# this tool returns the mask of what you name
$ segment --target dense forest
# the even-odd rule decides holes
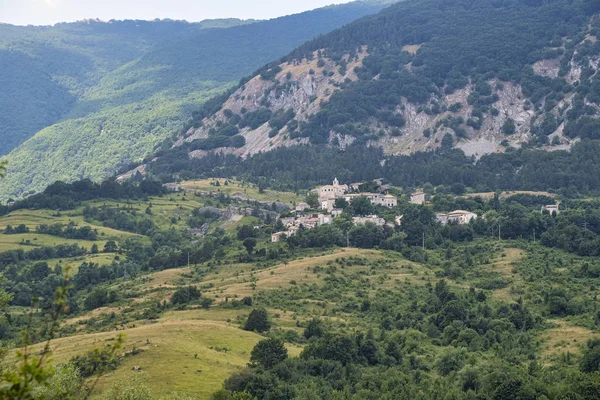
[[[549,152],[533,149],[511,149],[504,153],[486,155],[477,161],[460,151],[447,146],[435,151],[421,152],[406,156],[386,156],[379,148],[354,145],[343,151],[323,147],[299,146],[278,149],[243,159],[228,155],[211,154],[202,158],[188,158],[186,146],[176,147],[158,154],[160,158],[148,164],[148,173],[166,182],[181,179],[236,176],[262,186],[283,190],[296,191],[331,182],[331,176],[337,176],[342,182],[355,182],[384,177],[395,185],[405,187],[417,187],[426,183],[449,186],[457,183],[473,188],[477,191],[512,190],[552,190],[571,197],[600,190],[598,155],[600,151],[600,144],[590,140],[584,140],[573,147],[572,151],[559,151]]]

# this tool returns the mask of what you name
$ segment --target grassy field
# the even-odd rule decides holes
[[[120,352],[125,353],[135,349],[142,350],[139,354],[125,358],[117,370],[101,377],[97,390],[102,391],[117,381],[137,372],[132,371],[133,366],[138,366],[147,374],[148,382],[156,395],[183,392],[201,399],[209,399],[211,394],[221,388],[223,382],[230,374],[246,365],[249,361],[250,353],[255,344],[262,339],[260,335],[242,330],[238,327],[222,320],[229,318],[225,312],[201,310],[169,313],[157,323],[139,326],[123,330],[74,336],[55,340],[52,345],[54,363],[66,362],[76,355],[111,344],[116,337],[121,334],[125,336],[125,343]],[[302,349],[295,346],[288,346],[289,354],[296,357]]]
[[[289,204],[293,204],[304,201],[304,197],[291,192],[282,192],[270,190],[265,190],[261,194],[257,186],[249,183],[242,183],[235,181],[230,181],[226,187],[224,179],[216,179],[218,180],[206,179],[208,180],[188,181],[181,182],[180,186],[185,189],[196,190],[205,192],[222,193],[231,196],[237,195],[243,197],[260,201],[266,201],[271,202],[276,201]],[[218,181],[220,186],[216,186],[210,183]]]
[[[60,265],[64,271],[68,269],[70,277],[77,273],[80,265],[84,263],[92,263],[96,264],[100,266],[111,264],[117,255],[116,253],[101,253],[97,254],[92,254],[80,257],[71,258],[55,259],[45,260],[52,269],[57,265]]]

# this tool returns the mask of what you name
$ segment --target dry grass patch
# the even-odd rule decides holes
[[[200,399],[209,399],[211,394],[222,386],[223,382],[229,375],[247,364],[253,347],[263,337],[257,334],[245,331],[222,322],[198,320],[168,320],[155,324],[142,326],[121,331],[89,334],[55,340],[52,345],[54,354],[53,358],[57,363],[66,362],[76,355],[110,344],[118,333],[125,334],[125,344],[121,352],[129,351],[135,348],[142,350],[141,354],[125,358],[117,370],[100,378],[98,391],[108,388],[112,383],[133,373],[132,366],[140,366],[147,375],[149,384],[157,396],[175,392],[187,393]],[[302,349],[291,345],[289,349],[291,355],[297,355]]]
[[[328,254],[298,259],[285,264],[280,264],[274,267],[258,271],[252,271],[249,265],[242,269],[233,270],[233,274],[228,270],[228,276],[217,277],[203,281],[202,284],[213,284],[213,289],[205,291],[207,296],[213,295],[218,297],[217,301],[224,301],[225,297],[232,298],[239,298],[252,295],[257,290],[272,290],[299,284],[309,284],[321,281],[325,274],[316,274],[311,271],[312,267],[320,266],[325,267],[328,261],[333,261],[338,258],[357,257],[367,259],[373,259],[380,256],[379,252],[371,250],[351,249],[340,249]],[[370,268],[367,264],[361,268]],[[346,271],[352,267],[346,267]]]
[[[589,339],[600,337],[600,335],[580,326],[570,326],[567,321],[558,319],[548,321],[556,326],[548,330],[543,333],[540,338],[543,343],[541,355],[543,360],[547,363],[551,363],[564,354],[569,353],[573,355],[579,355]]]
[[[297,195],[291,192],[282,192],[271,190],[265,190],[261,194],[256,185],[248,184],[243,185],[239,182],[235,181],[229,181],[229,185],[225,186],[225,179],[204,179],[206,180],[185,181],[180,184],[181,188],[207,192],[211,192],[216,194],[220,193],[232,196],[240,196],[261,201],[279,201],[285,203],[296,203],[304,200],[303,197]],[[219,181],[219,186],[210,185],[214,181]]]

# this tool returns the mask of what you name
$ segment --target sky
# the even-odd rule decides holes
[[[101,20],[120,19],[137,19],[150,20],[158,18],[184,19],[191,22],[205,19],[233,17],[247,19],[266,19],[305,11],[331,4],[346,3],[350,0],[265,0],[261,1],[245,0],[0,0],[0,22],[18,25],[49,25],[59,22],[70,22],[79,20],[97,18]]]

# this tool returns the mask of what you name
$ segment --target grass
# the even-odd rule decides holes
[[[495,290],[492,293],[492,297],[498,300],[507,301],[515,300],[517,296],[511,295],[511,287],[524,283],[520,275],[513,272],[514,265],[520,261],[525,257],[526,253],[522,250],[515,248],[507,248],[502,251],[501,256],[494,260],[492,264],[490,265],[489,270],[497,273],[509,283],[507,287]]]
[[[304,201],[303,197],[291,192],[282,192],[270,190],[265,190],[261,193],[256,185],[232,181],[225,187],[225,179],[213,180],[205,179],[207,180],[187,181],[182,182],[180,186],[185,189],[200,191],[204,192],[221,193],[231,196],[239,196],[260,201],[273,202],[277,201],[283,203],[292,204]],[[210,185],[214,181],[219,181],[220,186]]]
[[[595,334],[590,330],[583,327],[570,325],[567,321],[560,319],[556,319],[547,321],[555,325],[554,327],[543,332],[540,336],[542,343],[542,347],[541,358],[547,365],[555,362],[568,353],[572,355],[578,356],[589,339],[600,337],[597,333]]]
[[[131,368],[138,366],[147,374],[148,382],[155,394],[164,395],[176,392],[180,392],[195,396],[200,399],[209,399],[211,394],[222,387],[223,381],[234,372],[245,366],[249,361],[251,350],[263,337],[255,333],[245,331],[224,321],[223,311],[198,311],[170,312],[157,323],[129,328],[122,331],[87,334],[57,339],[52,343],[53,359],[56,363],[64,363],[76,355],[82,354],[90,350],[110,345],[118,334],[126,335],[122,354],[135,348],[142,351],[137,355],[125,358],[117,370],[101,377],[97,388],[98,392],[106,389],[115,382],[134,373]],[[297,356],[302,349],[296,346],[289,346],[289,356]]]
[[[92,254],[80,257],[70,258],[54,259],[46,260],[49,266],[49,267],[53,268],[58,265],[60,265],[64,271],[68,268],[70,277],[76,274],[80,265],[84,263],[92,263],[96,264],[100,266],[107,265],[111,264],[117,255],[116,253],[100,253],[98,254]]]

